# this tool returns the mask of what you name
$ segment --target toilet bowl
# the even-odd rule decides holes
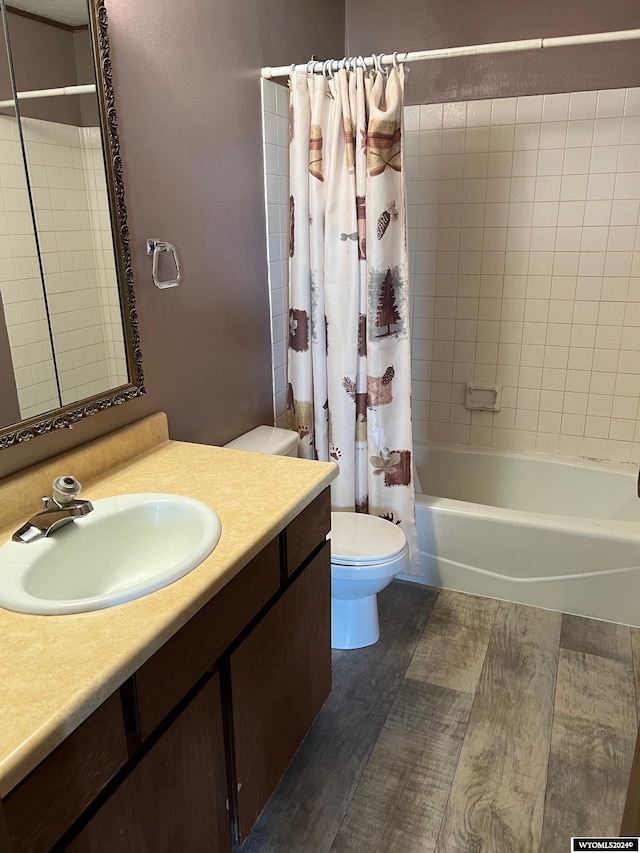
[[[357,649],[376,643],[380,636],[376,595],[389,584],[395,575],[403,571],[408,549],[405,535],[399,527],[385,519],[369,515],[346,511],[332,512],[331,551],[331,589],[332,647],[336,649]],[[296,432],[274,427],[260,426],[228,443],[225,447],[270,454],[296,456],[299,439]]]
[[[406,538],[401,528],[386,520],[375,516],[350,512],[333,512],[331,536],[331,573],[332,649],[350,649],[361,648],[376,643],[380,635],[377,604],[377,594],[389,584],[395,575],[403,571],[408,549]]]

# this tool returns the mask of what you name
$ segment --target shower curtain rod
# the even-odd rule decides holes
[[[71,95],[91,94],[96,92],[96,88],[95,84],[83,84],[70,86],[39,90],[22,91],[17,93],[17,100],[23,100]],[[0,108],[15,107],[15,100],[0,101]]]
[[[547,48],[621,41],[640,39],[640,28],[620,31],[556,37],[544,37],[520,40],[419,51],[399,52],[378,56],[377,60],[383,64],[391,64],[395,61],[403,63],[434,59],[487,54],[506,53]],[[290,75],[291,70],[321,73],[326,69],[336,72],[346,60],[313,61],[303,64],[274,67],[262,67],[261,76],[266,79]],[[366,68],[373,68],[376,64],[376,57],[370,56],[363,59]]]

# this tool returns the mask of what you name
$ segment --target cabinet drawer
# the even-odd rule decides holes
[[[290,576],[318,546],[324,542],[331,527],[330,489],[326,488],[320,495],[289,524],[286,530],[287,556],[287,574]]]
[[[127,761],[126,739],[119,692],[114,694],[22,781],[2,802],[12,853],[38,853],[49,850]]]
[[[196,683],[213,665],[231,643],[278,590],[280,580],[278,539],[274,539],[235,577],[224,587],[172,638],[138,670],[135,677],[141,735],[144,740]]]
[[[222,712],[219,678],[217,674],[208,681],[77,836],[68,849],[68,853],[193,853],[200,850],[215,853],[231,853],[231,833],[228,813],[225,808],[227,793]]]

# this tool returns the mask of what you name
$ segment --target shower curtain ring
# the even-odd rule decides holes
[[[397,71],[399,66],[398,59],[398,51],[394,51],[393,55],[392,56],[392,60],[393,68]]]
[[[307,64],[307,68],[306,71],[307,75],[310,75],[314,73],[314,67],[316,63],[316,61],[315,54],[313,54],[311,58]]]
[[[331,67],[333,61],[330,58],[323,63],[322,74],[328,79],[333,79],[334,74]]]

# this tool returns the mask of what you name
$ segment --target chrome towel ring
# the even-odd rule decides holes
[[[147,251],[147,255],[152,256],[152,276],[155,286],[160,289],[175,287],[181,283],[181,273],[176,247],[170,243],[153,238],[146,241]],[[165,252],[170,252],[173,258],[176,269],[176,278],[171,280],[159,281],[157,277],[158,271],[159,255]]]

